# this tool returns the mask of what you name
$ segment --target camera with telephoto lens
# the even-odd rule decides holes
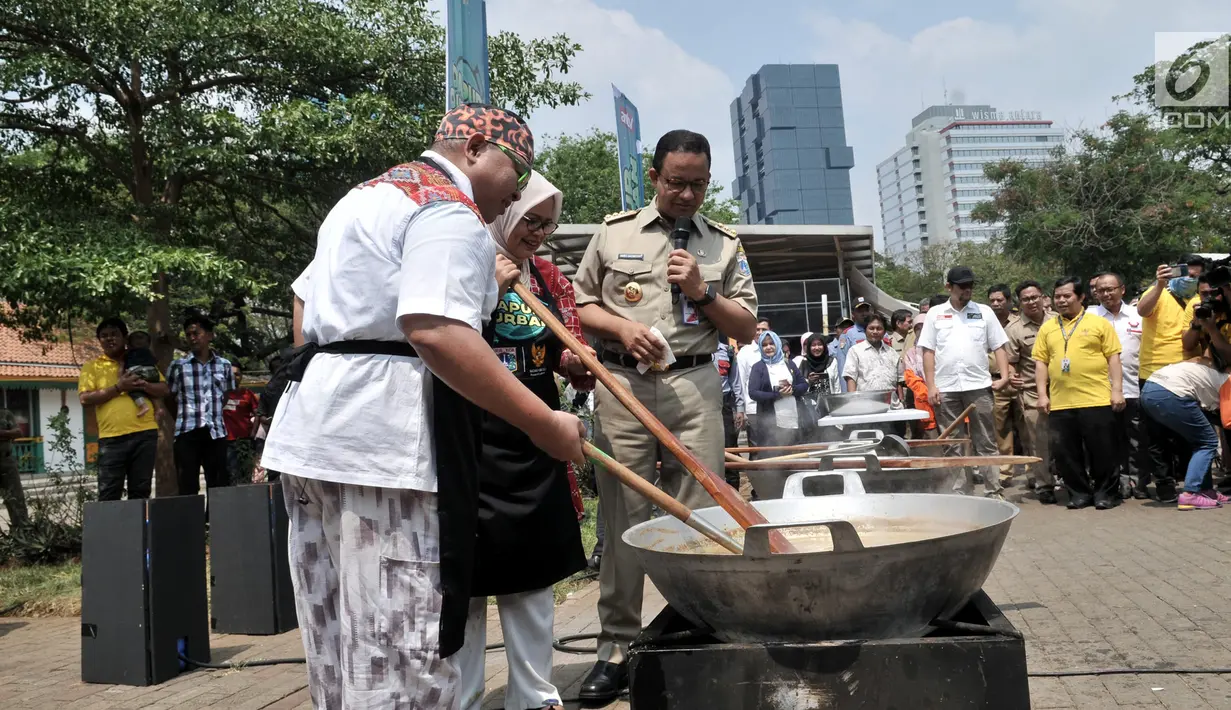
[[[1231,268],[1224,260],[1217,263],[1215,267],[1208,271],[1205,278],[1208,285],[1214,289],[1212,293],[1203,297],[1199,304],[1194,309],[1194,316],[1198,319],[1208,319],[1214,317],[1215,313],[1226,316],[1231,316],[1231,312],[1222,294],[1222,288],[1231,285]]]

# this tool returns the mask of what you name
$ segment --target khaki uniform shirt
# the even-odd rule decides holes
[[[999,369],[996,362],[995,353],[989,353],[988,361],[989,363],[989,371],[993,377],[993,379],[997,379],[1000,375]],[[1019,320],[1019,316],[1011,314],[1007,322],[1004,326],[1005,331],[1007,336],[1010,327]]]
[[[685,296],[673,301],[667,277],[667,260],[672,247],[670,235],[674,225],[660,215],[655,205],[637,210],[609,215],[590,242],[577,270],[573,283],[578,307],[596,302],[615,315],[660,330],[675,356],[711,355],[716,350],[718,330],[699,307],[689,309],[697,321],[694,325],[685,322]],[[755,316],[757,309],[757,298],[751,273],[741,243],[732,229],[696,214],[693,218],[688,250],[697,261],[701,278],[713,286],[716,293],[739,304]],[[604,340],[603,348],[626,355],[623,343]]]
[[[1046,311],[1042,323],[1036,324],[1024,316],[1012,321],[1006,329],[1008,340],[1005,347],[1008,361],[1016,370],[1023,382],[1023,386],[1019,393],[1024,406],[1034,407],[1037,403],[1037,389],[1035,385],[1035,372],[1036,362],[1032,357],[1036,337],[1043,323],[1055,318],[1055,313]]]

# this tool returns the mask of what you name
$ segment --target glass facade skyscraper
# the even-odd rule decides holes
[[[741,95],[730,106],[737,176],[731,191],[741,204],[741,222],[748,224],[817,224],[854,225],[854,221],[849,170],[854,166],[853,148],[847,146],[838,65],[777,65],[765,65],[748,79]]]

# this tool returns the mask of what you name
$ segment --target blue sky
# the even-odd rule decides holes
[[[1111,98],[1132,88],[1131,77],[1155,60],[1155,32],[1180,31],[1214,33],[1231,31],[1231,0],[1006,0],[978,2],[779,0],[715,0],[684,2],[665,0],[487,0],[489,31],[508,29],[530,38],[564,32],[584,47],[570,75],[594,96],[582,106],[540,110],[530,117],[536,135],[545,138],[563,133],[583,133],[595,126],[611,131],[614,121],[610,85],[614,83],[637,104],[643,121],[643,140],[650,145],[665,131],[682,126],[707,134],[714,149],[714,178],[728,187],[734,174],[728,107],[751,73],[767,63],[837,63],[840,69],[848,143],[855,148],[856,166],[852,173],[856,222],[880,228],[874,166],[899,148],[921,103],[940,104],[947,85],[950,102],[988,103],[1001,110],[1036,109],[1065,129],[1098,127],[1120,107]]]

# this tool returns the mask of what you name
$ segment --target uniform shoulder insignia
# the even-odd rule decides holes
[[[641,210],[629,210],[627,211],[619,212],[606,215],[603,221],[608,224],[615,223],[636,215]]]
[[[730,238],[737,238],[738,234],[734,229],[724,224],[715,221],[707,217],[703,216],[704,221],[712,228]]]

